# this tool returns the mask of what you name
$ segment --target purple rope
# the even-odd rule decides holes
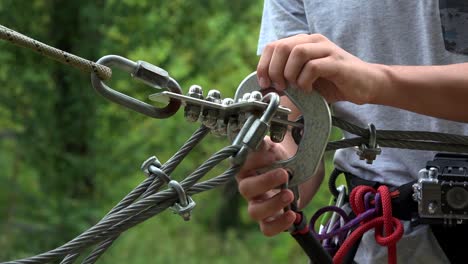
[[[371,208],[371,204],[372,194],[371,192],[367,192],[364,196],[365,208],[367,210]]]
[[[380,213],[382,207],[381,202],[380,194],[378,193],[374,196],[375,206],[376,207],[367,209],[367,210],[351,220],[349,218],[346,214],[343,209],[335,206],[327,206],[320,209],[313,215],[310,221],[311,231],[314,236],[319,240],[323,240],[331,238],[337,235],[340,235],[340,237],[347,234],[349,230],[359,225],[359,223],[369,219]],[[335,224],[329,233],[319,234],[313,229],[318,218],[323,214],[330,211],[338,213],[343,219],[345,223],[342,227],[338,228],[339,222]],[[370,200],[369,202],[369,207],[371,207]],[[366,193],[365,197],[368,195]]]

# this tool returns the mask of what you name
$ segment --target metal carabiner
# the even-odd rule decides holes
[[[115,67],[131,74],[131,76],[155,88],[166,87],[172,92],[180,94],[182,93],[180,86],[165,70],[146,62],[142,61],[135,62],[120,56],[114,55],[108,55],[99,59],[96,63],[110,67]],[[151,117],[160,119],[167,118],[175,114],[180,107],[181,103],[179,100],[171,99],[170,100],[168,105],[162,108],[158,108],[122,93],[115,90],[106,85],[95,73],[91,73],[91,82],[96,91],[103,96],[113,102],[135,111]]]
[[[318,168],[327,144],[331,129],[331,114],[327,102],[317,92],[305,93],[299,89],[289,86],[284,92],[287,97],[292,101],[302,114],[304,119],[303,136],[295,155],[287,160],[279,161],[273,164],[268,170],[276,168],[284,168],[290,172],[292,176],[289,182],[289,188],[293,187],[303,182],[314,175]],[[260,87],[257,82],[256,72],[253,72],[242,81],[237,90],[235,96],[236,101],[242,98],[243,94],[255,91],[259,91]]]
[[[263,139],[266,135],[271,121],[274,115],[278,109],[280,105],[280,99],[277,93],[270,93],[263,97],[261,101],[268,101],[268,106],[262,116],[258,117],[254,115],[250,115],[240,131],[235,137],[232,144],[241,146],[241,148],[235,156],[233,157],[232,162],[235,165],[240,165],[244,163],[247,157],[249,150],[254,150],[258,148]]]

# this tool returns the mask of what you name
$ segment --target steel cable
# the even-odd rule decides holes
[[[125,225],[125,220],[130,219],[135,215],[137,215],[155,205],[162,203],[171,205],[178,199],[174,190],[169,189],[151,195],[136,202],[125,208],[106,217],[100,222],[83,233],[60,247],[50,251],[25,259],[18,260],[6,263],[44,263],[76,252],[95,243],[106,239],[108,237],[102,235],[103,232],[110,231],[111,236],[116,234],[111,232],[114,231],[118,233],[124,232],[129,227]],[[182,187],[187,190],[189,195],[208,190],[224,183],[235,175],[239,168],[234,168],[219,176],[219,179],[214,178],[202,183],[195,184],[195,190],[190,189],[195,182],[194,179],[199,179],[220,162],[238,152],[239,147],[233,146],[229,146],[217,152],[181,183]],[[154,215],[154,211],[148,215],[141,214],[143,217],[134,222],[130,222],[130,226],[132,226]],[[169,206],[158,207],[156,211],[158,213]],[[119,226],[120,222],[124,223]],[[126,227],[124,230],[121,226]]]
[[[154,175],[150,175],[147,179],[138,186],[107,213],[103,219],[112,214],[125,208],[131,204],[141,196],[145,197],[158,191],[163,183],[159,178],[154,177]],[[200,126],[183,145],[161,168],[163,170],[169,175],[191,151],[210,131],[206,126]],[[118,238],[118,235],[103,242],[102,245],[98,245],[96,249],[98,252],[92,251],[88,257],[82,263],[93,263],[112,243],[108,240],[114,240]],[[68,255],[63,261],[67,260]],[[74,263],[73,262],[65,262],[67,263]]]
[[[457,144],[468,145],[468,136],[445,133],[422,131],[412,131],[390,130],[377,130],[377,140],[381,139],[398,140],[410,140],[427,141],[444,142],[442,143]],[[369,138],[370,133],[368,129],[359,127],[344,120],[333,116],[332,121],[333,125],[343,130],[358,136]]]

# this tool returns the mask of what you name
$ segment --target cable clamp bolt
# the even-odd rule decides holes
[[[142,165],[141,164],[141,169],[145,174],[148,178],[152,175],[158,177],[162,180],[167,184],[171,179],[164,171],[160,169],[162,165],[158,159],[154,156],[152,156],[145,161],[144,161]]]
[[[191,217],[191,212],[196,205],[196,204],[190,196],[186,195],[185,191],[180,184],[180,183],[174,180],[171,180],[168,184],[170,188],[174,189],[176,192],[178,196],[178,201],[180,202],[173,203],[175,204],[169,208],[175,213],[179,214],[185,221],[189,221]]]
[[[369,126],[369,144],[361,144],[357,151],[357,154],[360,158],[360,160],[366,160],[367,164],[372,164],[376,157],[381,154],[381,149],[377,143],[377,134],[374,124],[370,123]]]
[[[156,166],[157,168],[161,168],[162,166],[161,162],[159,161],[157,157],[153,156],[152,156],[143,162],[140,168],[144,173],[146,176],[150,176],[151,172],[150,174],[149,167],[152,165]]]

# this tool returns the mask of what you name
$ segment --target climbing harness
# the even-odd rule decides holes
[[[104,56],[95,63],[46,45],[0,25],[0,38],[90,73],[92,85],[100,95],[119,105],[153,118],[168,118],[184,107],[184,118],[189,122],[201,122],[201,126],[168,161],[162,164],[156,157],[150,157],[140,166],[146,178],[95,225],[62,246],[35,256],[5,263],[46,263],[51,262],[74,263],[85,250],[94,246],[93,250],[81,262],[87,264],[95,262],[123,232],[169,208],[188,221],[196,204],[192,196],[198,193],[212,189],[229,181],[238,173],[249,152],[256,149],[267,133],[274,142],[281,142],[289,128],[299,148],[293,158],[277,162],[265,170],[284,168],[290,173],[290,181],[282,188],[290,188],[298,199],[298,185],[314,175],[325,152],[342,148],[355,147],[360,157],[371,164],[383,147],[468,153],[468,136],[418,131],[398,131],[378,130],[371,124],[366,129],[332,116],[325,100],[317,92],[305,93],[290,86],[281,94],[267,90],[261,90],[257,83],[255,73],[248,75],[240,84],[233,99],[228,98],[222,99],[219,91],[211,90],[204,96],[202,87],[196,85],[190,86],[187,95],[183,95],[181,86],[163,69],[142,61],[135,62],[116,55]],[[344,186],[331,192],[337,197],[336,205],[328,208],[336,214],[331,216],[332,221],[319,232],[312,231],[315,223],[323,210],[314,215],[309,225],[303,212],[299,211],[295,201],[286,210],[293,210],[298,217],[289,231],[307,254],[312,263],[332,263],[332,254],[334,263],[345,261],[362,234],[372,228],[376,228],[376,240],[389,248],[389,262],[395,260],[395,244],[402,233],[401,225],[392,215],[392,193],[387,187],[381,186],[376,189],[369,187],[357,187],[351,190],[350,199],[355,219],[349,218],[341,208],[347,195],[347,190]],[[228,137],[232,143],[214,154],[183,180],[175,181],[171,175],[175,169],[192,150],[209,133]],[[156,89],[157,93],[149,95],[149,100],[168,103],[165,107],[156,107],[115,90],[104,83],[111,78],[114,67],[129,73],[135,78]],[[288,121],[290,110],[280,105],[280,95],[288,96],[301,112],[303,117],[296,121]],[[225,159],[231,159],[231,167],[221,174],[208,180],[199,182],[209,171]],[[354,134],[354,138],[328,142],[332,125]],[[342,240],[353,230],[347,241]],[[160,190],[165,184],[169,188]]]
[[[382,185],[376,189],[365,185],[360,185],[355,187],[349,195],[349,202],[351,206],[354,218],[350,217],[342,208],[345,194],[345,189],[343,185],[337,198],[337,205],[324,207],[318,210],[312,217],[309,225],[313,227],[320,216],[327,212],[334,212],[332,217],[325,227],[326,231],[317,233],[312,229],[311,231],[317,239],[322,240],[324,247],[333,256],[333,263],[343,263],[346,256],[360,240],[364,233],[375,227],[375,239],[379,245],[388,247],[388,263],[396,263],[396,242],[403,236],[403,227],[400,221],[393,216],[392,207],[392,198],[397,196],[398,192],[390,192],[388,186]],[[336,220],[339,216],[342,220],[342,223]],[[357,248],[354,248],[353,256]]]

